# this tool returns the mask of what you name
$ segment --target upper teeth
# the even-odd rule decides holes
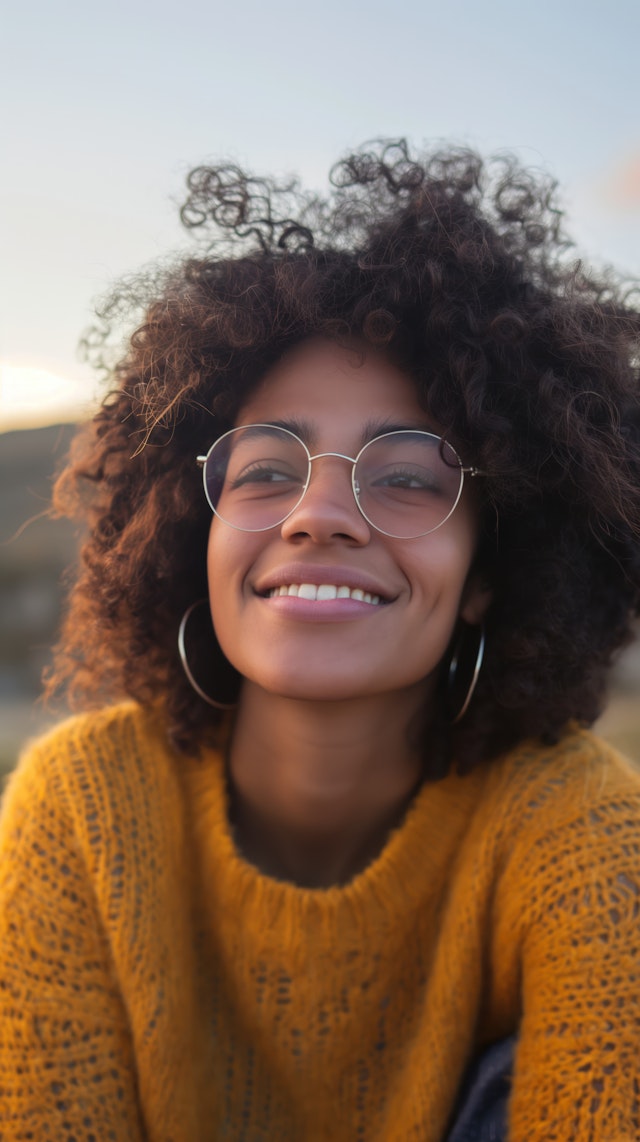
[[[324,584],[318,585],[308,583],[284,585],[270,589],[267,597],[284,596],[295,596],[310,600],[331,600],[337,598],[349,598],[375,605],[380,603],[380,596],[366,592],[358,588],[351,588],[345,585]]]

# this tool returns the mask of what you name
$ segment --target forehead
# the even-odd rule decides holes
[[[417,388],[412,378],[382,354],[370,348],[349,348],[329,341],[314,339],[297,346],[286,354],[265,374],[242,407],[236,424],[266,423],[293,419],[321,427],[330,422],[360,424],[372,421],[383,424],[388,421],[405,423],[409,426],[426,428],[434,426],[420,403]]]

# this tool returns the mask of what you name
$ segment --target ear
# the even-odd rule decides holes
[[[463,591],[459,613],[459,617],[470,625],[480,625],[493,599],[493,592],[486,579],[477,572],[473,572],[468,578]]]

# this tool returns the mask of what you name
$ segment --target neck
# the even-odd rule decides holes
[[[346,702],[304,702],[277,697],[245,682],[231,746],[230,773],[232,816],[238,845],[246,857],[266,874],[309,887],[323,887],[347,882],[373,860],[383,846],[390,830],[400,822],[421,780],[422,764],[415,737],[424,698],[424,688],[393,695]]]

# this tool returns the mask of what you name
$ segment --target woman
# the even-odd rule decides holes
[[[209,248],[144,286],[147,306],[101,410],[81,436],[56,489],[58,507],[89,522],[88,532],[50,687],[68,683],[77,702],[104,707],[71,720],[28,750],[7,794],[0,841],[2,1138],[297,1140],[630,1140],[639,1136],[640,780],[635,770],[587,730],[602,708],[611,656],[628,641],[640,598],[640,411],[637,352],[640,317],[619,290],[570,265],[550,187],[505,160],[486,169],[472,153],[452,151],[418,161],[399,143],[357,154],[337,166],[327,201],[223,167],[195,170],[182,220],[214,231]]]

